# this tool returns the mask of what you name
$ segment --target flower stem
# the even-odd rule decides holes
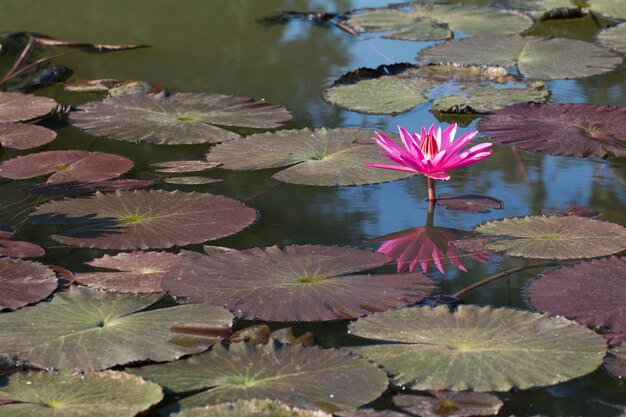
[[[434,202],[436,201],[435,186],[435,181],[433,178],[427,177],[428,185],[428,197],[429,201]]]

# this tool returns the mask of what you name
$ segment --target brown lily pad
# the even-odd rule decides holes
[[[503,209],[503,203],[501,200],[491,197],[473,194],[442,194],[437,197],[436,203],[440,206],[447,208],[446,209],[477,213],[486,213],[490,212],[490,209]]]
[[[49,268],[42,264],[34,262],[16,259],[6,258],[0,258],[0,310],[5,309],[16,309],[41,300],[50,295],[57,287],[57,279],[53,271]]]
[[[132,161],[122,156],[106,153],[75,150],[67,151],[50,151],[37,153],[19,157],[6,161],[0,165],[0,176],[13,179],[22,179],[36,177],[52,173],[46,182],[49,183],[84,182],[88,183],[106,180],[117,177],[131,169],[133,165]]]
[[[49,202],[38,207],[30,216],[37,222],[58,224],[83,225],[57,234],[52,237],[61,243],[85,247],[96,247],[104,249],[134,249],[167,248],[175,245],[182,246],[194,243],[200,243],[234,234],[248,226],[256,219],[256,211],[236,200],[221,196],[204,193],[165,192],[161,190],[141,191],[130,192],[100,193],[89,197]]]
[[[613,332],[626,332],[626,258],[610,257],[559,268],[542,274],[530,284],[527,290],[527,294],[530,305],[537,310],[555,315],[561,315],[593,328],[606,327]]]
[[[180,255],[164,252],[138,252],[123,253],[113,256],[105,255],[101,258],[88,262],[87,264],[99,268],[115,269],[120,272],[95,272],[75,274],[75,280],[79,283],[95,289],[102,289],[120,292],[140,293],[163,292],[161,285],[161,278],[182,259]]]
[[[41,126],[27,124],[11,123],[0,123],[0,147],[21,150],[29,149],[44,145],[52,141],[56,138],[56,132]]]
[[[56,108],[57,104],[53,99],[46,97],[32,95],[13,92],[0,92],[0,123],[24,121],[33,119],[44,116],[50,113]]]
[[[307,246],[293,246],[282,248],[275,246],[264,249],[258,248],[243,250],[208,248],[208,255],[189,254],[162,279],[162,287],[172,295],[184,297],[193,303],[206,302],[227,307],[239,317],[252,320],[277,321],[321,321],[356,318],[377,311],[382,311],[416,303],[433,290],[434,284],[429,278],[419,273],[386,275],[350,274],[382,266],[388,261],[383,255],[366,250],[343,247]]]
[[[496,415],[503,404],[499,398],[491,394],[475,392],[465,392],[433,391],[431,396],[399,394],[393,398],[394,404],[403,410],[422,417],[436,417],[440,416],[451,417],[464,417],[487,416]]]
[[[530,103],[514,105],[483,118],[478,125],[478,130],[493,140],[510,146],[516,149],[542,152],[557,155],[584,157],[626,157],[626,108],[580,104],[560,104],[538,105]]]
[[[602,213],[598,210],[581,206],[570,206],[560,210],[550,209],[542,209],[541,214],[544,215],[572,216],[578,216],[582,217],[595,218],[599,217]]]
[[[15,258],[24,258],[44,256],[45,251],[41,246],[28,242],[10,240],[16,231],[6,226],[0,224],[0,257],[3,256]]]
[[[188,160],[184,161],[180,160],[178,161],[165,161],[152,164],[151,166],[154,167],[157,172],[173,173],[192,172],[196,172],[211,169],[217,167],[221,163],[209,162],[201,160]]]

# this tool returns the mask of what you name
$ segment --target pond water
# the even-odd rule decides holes
[[[44,2],[32,0],[5,0],[0,5],[0,31],[29,31],[61,39],[100,43],[145,44],[150,48],[97,54],[76,51],[54,61],[72,69],[75,77],[85,80],[107,78],[150,80],[173,92],[210,92],[252,97],[285,106],[295,116],[286,128],[348,127],[396,132],[399,124],[415,131],[419,126],[439,122],[426,104],[399,115],[366,115],[342,109],[325,101],[322,94],[340,75],[360,67],[372,67],[393,62],[415,62],[418,51],[435,43],[385,39],[374,35],[354,37],[332,25],[317,25],[301,19],[278,24],[264,24],[259,20],[281,10],[344,12],[353,8],[385,6],[391,2],[379,0],[306,0],[152,1],[93,0]],[[422,225],[427,222],[426,180],[422,175],[388,183],[351,187],[321,187],[280,184],[270,176],[279,170],[242,171],[214,170],[201,174],[224,181],[205,185],[174,185],[161,182],[150,165],[159,161],[202,158],[211,147],[204,145],[164,146],[128,143],[93,136],[55,119],[43,123],[57,131],[59,137],[42,150],[80,149],[113,153],[131,158],[135,165],[128,178],[157,179],[156,189],[206,192],[248,201],[260,214],[259,220],[251,227],[231,237],[220,239],[210,244],[240,249],[270,245],[319,244],[376,249],[380,244],[368,239]],[[514,153],[508,146],[494,144],[492,156],[479,163],[453,172],[451,181],[438,183],[437,193],[473,193],[502,199],[504,208],[486,213],[470,213],[435,207],[434,225],[466,231],[491,219],[540,214],[543,209],[562,209],[576,204],[601,211],[601,220],[626,225],[626,166],[623,158],[605,160],[554,156],[531,152]],[[590,375],[553,386],[498,394],[505,404],[499,415],[594,416],[618,415],[620,411],[606,404],[626,404],[626,385],[599,368]],[[36,260],[80,272],[89,269],[82,263],[112,251],[62,246],[48,237],[56,228],[37,225],[28,220],[27,213],[45,197],[29,197],[22,191],[25,181],[0,181],[0,222],[18,228],[17,238],[34,242],[46,248],[46,255]],[[623,63],[616,70],[587,78],[547,81],[551,103],[580,103],[626,106],[626,67]],[[495,262],[482,263],[468,257],[463,260],[468,272],[459,271],[448,263],[444,275],[431,266],[428,274],[436,280],[438,293],[451,294],[501,270],[533,264],[538,261],[502,256]],[[523,298],[526,284],[542,269],[529,269],[498,280],[462,295],[463,303],[530,309]],[[529,33],[593,41],[599,30],[592,18],[536,24]],[[57,85],[35,91],[63,103],[76,105],[102,98],[94,93],[69,93]],[[332,345],[340,341],[347,324],[301,326],[314,331],[323,344]],[[0,161],[33,151],[18,152],[0,149]],[[460,129],[460,133],[475,130],[477,118]],[[385,406],[391,393],[376,403]],[[186,249],[201,250],[200,244]]]

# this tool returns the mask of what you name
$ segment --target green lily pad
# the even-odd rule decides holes
[[[29,149],[44,145],[52,141],[56,138],[56,132],[41,126],[28,124],[10,123],[0,123],[0,147],[21,150]]]
[[[24,121],[41,117],[50,113],[56,108],[57,104],[53,99],[46,97],[32,95],[13,92],[0,92],[0,123]]]
[[[172,414],[172,417],[332,417],[331,415],[322,411],[310,410],[292,407],[278,401],[262,400],[253,399],[248,401],[240,400],[233,403],[226,403],[203,407],[196,407],[184,410],[179,413]]]
[[[307,128],[300,130],[284,130],[270,133],[256,134],[215,146],[205,158],[210,162],[223,162],[222,168],[237,170],[252,170],[292,166],[277,173],[272,178],[288,183],[323,186],[352,185],[371,184],[407,178],[413,173],[385,170],[376,170],[363,166],[364,163],[375,162],[386,163],[387,159],[380,155],[379,148],[372,139],[374,132],[368,130],[350,129],[331,129],[321,128],[313,130]],[[389,135],[399,141],[398,135]]]
[[[433,290],[434,285],[430,278],[418,273],[385,275],[367,274],[353,275],[349,274],[383,266],[388,262],[386,256],[367,250],[343,247],[330,247],[313,245],[299,246],[293,245],[282,248],[275,246],[264,249],[257,248],[241,251],[230,249],[209,249],[209,255],[190,254],[183,257],[182,261],[164,276],[161,284],[163,289],[175,296],[183,297],[191,302],[206,302],[227,307],[239,317],[251,320],[278,321],[317,321],[349,319],[392,308],[397,308],[418,302]]]
[[[57,287],[57,279],[53,271],[49,268],[42,264],[34,262],[16,259],[6,258],[0,258],[0,310],[5,309],[16,309],[41,300],[50,295]]]
[[[548,80],[553,79],[563,79],[585,77],[604,73],[612,70],[622,63],[622,58],[614,55],[607,49],[591,43],[570,39],[543,37],[512,35],[508,36],[483,36],[442,43],[422,50],[419,56],[419,60],[436,63],[478,64],[495,65],[509,67],[516,63],[520,72],[528,78]]]
[[[401,394],[393,397],[394,404],[403,410],[422,417],[436,417],[440,416],[449,417],[465,417],[488,416],[496,415],[504,403],[497,397],[491,394],[484,393],[466,392],[433,391],[431,396]]]
[[[626,228],[617,224],[576,216],[557,217],[530,216],[522,218],[508,218],[487,222],[477,226],[474,230],[479,233],[492,236],[498,238],[487,243],[488,249],[526,258],[551,259],[569,259],[590,258],[609,255],[626,249]]]
[[[324,94],[325,98],[332,103],[350,110],[366,113],[379,113],[392,114],[404,112],[433,100],[433,111],[449,113],[488,113],[515,103],[531,101],[546,102],[550,94],[541,82],[529,84],[518,82],[510,86],[499,85],[516,80],[503,67],[494,67],[450,65],[430,65],[418,66],[405,64],[401,65],[384,66],[374,69],[362,68],[343,75]]]
[[[84,247],[96,247],[104,249],[136,249],[165,248],[175,245],[183,246],[192,243],[199,243],[233,234],[250,225],[256,218],[256,211],[233,199],[206,193],[167,192],[160,190],[147,191],[119,192],[104,194],[100,193],[86,198],[70,199],[50,202],[37,207],[31,216],[36,222],[75,225],[84,225],[53,235],[54,239],[62,243]]]
[[[598,39],[602,45],[608,48],[613,49],[622,53],[626,55],[626,22],[621,24],[604,30],[598,35]]]
[[[403,10],[392,8],[381,8],[379,9],[371,9],[361,13],[355,13],[350,16],[346,23],[351,27],[355,28],[359,32],[392,32],[387,34],[383,35],[384,38],[417,41],[429,41],[449,39],[452,37],[452,33],[443,26],[435,22],[410,11]]]
[[[511,309],[460,305],[456,311],[452,313],[446,305],[437,307],[410,308],[375,314],[358,320],[350,325],[350,334],[386,342],[381,344],[350,348],[368,359],[380,365],[392,375],[394,383],[416,390],[443,390],[506,391],[512,388],[526,388],[551,385],[590,373],[599,366],[606,351],[606,343],[601,336],[583,326],[564,318]]]
[[[573,0],[504,0],[504,5],[509,8],[532,12],[533,14],[540,13],[544,13],[559,8],[569,8],[574,6]]]
[[[37,367],[48,368],[71,368],[79,370],[93,369],[98,370],[140,360],[171,361],[187,354],[201,352],[227,335],[231,324],[232,315],[223,308],[207,305],[190,305],[144,311],[163,297],[159,294],[123,294],[73,287],[67,292],[57,293],[51,301],[5,314],[0,314],[0,356],[15,357]]]
[[[269,399],[281,401],[292,406],[324,410],[330,412],[355,408],[375,400],[388,386],[387,375],[375,365],[363,359],[335,349],[306,348],[301,345],[284,345],[280,347],[273,342],[266,345],[250,345],[243,343],[234,343],[227,349],[221,345],[215,345],[211,351],[169,364],[149,366],[127,370],[132,373],[159,384],[176,393],[203,390],[179,401],[180,407],[184,409],[246,399]]]
[[[592,11],[600,13],[608,17],[618,19],[626,20],[626,3],[622,1],[618,0],[591,0],[589,1]]]
[[[164,397],[160,386],[124,372],[89,372],[82,374],[63,370],[59,372],[38,372],[18,373],[8,377],[8,384],[0,387],[0,417],[121,417],[133,417],[157,403]],[[13,401],[2,406],[2,400]]]
[[[245,97],[203,93],[178,93],[170,95],[162,94],[134,94],[107,98],[103,101],[88,103],[70,114],[70,121],[77,127],[93,134],[120,140],[158,144],[189,144],[221,142],[239,137],[236,133],[223,129],[222,126],[264,129],[278,128],[293,117],[283,106],[270,104]]]

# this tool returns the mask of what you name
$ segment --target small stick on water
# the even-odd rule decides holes
[[[285,183],[281,182],[279,183],[274,185],[270,187],[269,188],[254,194],[251,196],[243,200],[245,204],[255,199],[260,196],[265,194],[279,187]]]

